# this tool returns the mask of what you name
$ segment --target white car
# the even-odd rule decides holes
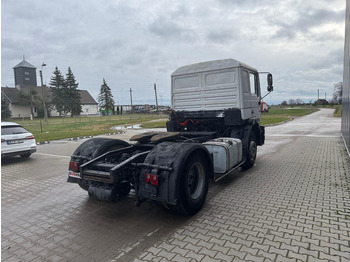
[[[12,122],[1,122],[1,158],[8,156],[20,155],[21,157],[25,158],[29,157],[32,153],[36,152],[36,148],[37,148],[35,139],[33,134],[29,132],[20,125]]]

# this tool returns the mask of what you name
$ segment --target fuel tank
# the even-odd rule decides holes
[[[226,137],[224,138],[220,138],[214,139],[204,143],[203,144],[213,156],[214,173],[218,173],[220,174],[225,173],[242,161],[242,143],[240,139],[234,138],[230,138]]]

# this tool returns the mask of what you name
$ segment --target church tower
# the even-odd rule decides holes
[[[36,88],[37,84],[36,67],[27,62],[23,56],[23,61],[18,64],[14,67],[13,66],[14,71],[15,81],[15,86],[18,87],[27,87],[31,86],[31,87],[35,86]]]

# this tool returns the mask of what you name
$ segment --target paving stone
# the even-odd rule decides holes
[[[302,261],[307,261],[307,255],[303,255],[298,253],[295,253],[291,251],[289,251],[288,254],[288,258],[296,259]]]
[[[215,255],[219,252],[214,250],[213,250],[210,248],[204,248],[204,247],[198,251],[198,253],[206,256],[207,258],[207,256],[211,257],[215,257]]]
[[[332,255],[326,254],[328,253],[319,252],[319,258],[321,259],[325,259],[329,261],[340,261],[340,257]]]
[[[260,260],[261,262],[263,257],[265,262],[265,260],[276,261],[276,259],[277,255],[273,253],[267,252],[263,250],[260,249],[257,254],[258,258],[259,256],[261,260]]]
[[[132,223],[126,220],[126,213],[133,213],[132,208],[119,210],[119,203],[112,205],[90,201],[86,195],[62,181],[61,167],[53,163],[47,174],[38,177],[35,184],[29,177],[18,179],[14,176],[21,174],[31,166],[24,164],[2,165],[2,257],[4,261],[47,261],[49,257],[54,261],[118,261],[117,254],[124,254],[119,261],[135,253],[135,261],[292,261],[348,261],[350,252],[350,223],[347,215],[350,205],[348,189],[350,182],[346,172],[350,172],[350,163],[345,152],[338,149],[343,145],[340,138],[300,137],[269,137],[264,147],[259,148],[257,163],[252,169],[229,176],[226,181],[211,185],[206,204],[201,212],[189,219],[169,214],[163,216],[166,212],[156,210],[148,219],[160,224],[158,231],[153,232],[149,229],[134,246],[123,246],[123,238],[127,234],[133,234],[148,225]],[[286,138],[289,142],[270,150],[263,148],[274,143],[278,144]],[[178,226],[168,228],[162,222],[170,220],[170,224]],[[149,242],[151,234],[156,234],[156,241]],[[133,198],[125,204],[132,206]],[[147,202],[140,207],[148,209]],[[140,251],[136,253],[138,246],[143,246]],[[123,225],[124,229],[116,226],[118,223]],[[65,159],[64,163],[64,171],[67,164]]]
[[[177,254],[171,261],[178,262],[190,262],[191,260],[191,258],[180,256],[182,255]]]
[[[190,251],[192,251],[196,253],[201,249],[201,246],[196,246],[190,243],[188,243],[184,248]]]
[[[179,247],[184,248],[187,244],[187,242],[181,241],[175,238],[171,240],[170,241],[170,242],[172,245],[179,246]],[[153,248],[155,247],[150,247]]]
[[[348,259],[350,262],[350,251],[349,253],[345,253],[341,250],[336,250],[332,248],[330,248],[330,250],[329,254],[332,256],[338,256],[339,258]]]
[[[201,261],[203,259],[204,255],[198,254],[198,252],[194,253],[196,252],[190,251],[186,256],[186,257],[194,259],[196,261]]]
[[[246,261],[261,262],[262,260],[263,259],[259,256],[255,256],[249,253],[248,253],[245,258],[245,262]]]
[[[217,259],[221,261],[228,261],[226,262],[232,261],[233,257],[232,255],[227,255],[223,253],[219,252],[218,251],[214,258],[215,259]]]

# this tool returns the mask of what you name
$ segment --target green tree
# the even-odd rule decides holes
[[[66,103],[68,108],[71,113],[71,116],[80,114],[82,105],[81,104],[81,97],[79,91],[77,90],[78,86],[78,83],[77,83],[74,75],[70,67],[68,67],[68,71],[66,75],[65,85],[67,89],[66,91],[68,92],[67,97]]]
[[[67,109],[67,100],[69,95],[68,94],[66,85],[65,80],[62,74],[58,68],[59,67],[56,67],[52,77],[50,79],[50,87],[52,91],[52,103],[55,107],[61,117],[61,113],[65,113],[69,112],[69,105]]]
[[[101,85],[100,92],[98,96],[98,100],[100,109],[100,111],[106,111],[104,112],[108,115],[111,111],[112,113],[114,106],[113,94],[112,96],[111,90],[104,79],[103,80],[103,84]]]
[[[7,119],[11,117],[12,113],[9,108],[9,104],[7,99],[4,96],[2,92],[1,97],[1,118],[3,119]]]

